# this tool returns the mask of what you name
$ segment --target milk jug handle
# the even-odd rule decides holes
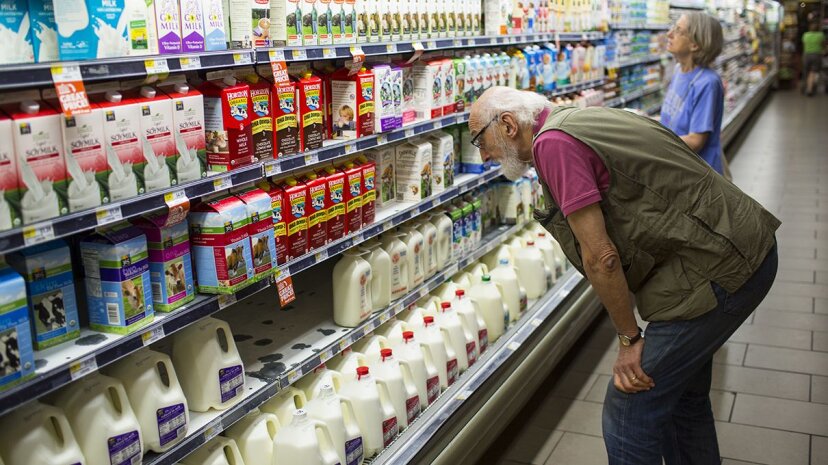
[[[405,371],[409,379],[413,379],[414,377],[413,373],[413,369],[410,362],[407,360],[402,359],[398,359],[398,362],[400,365]]]
[[[355,414],[355,410],[351,399],[343,396],[339,396],[340,404],[344,410],[348,409],[351,420],[356,418]]]
[[[389,387],[386,381],[380,379],[376,379],[376,383],[379,389],[378,390],[380,394],[381,398],[384,398],[385,402],[390,402],[391,398],[390,391]]]
[[[313,420],[314,427],[317,429],[322,431],[324,437],[327,442],[326,447],[330,450],[335,450],[334,442],[332,436],[331,432],[326,424],[318,420]]]

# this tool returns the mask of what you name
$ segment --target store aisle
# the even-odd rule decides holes
[[[777,280],[765,301],[715,357],[712,400],[724,465],[769,464],[791,465],[828,464],[828,150],[828,96],[803,97],[795,91],[773,93],[733,160],[734,183],[760,201],[784,222],[778,233],[780,267]],[[604,313],[548,379],[548,392],[539,392],[482,459],[479,464],[599,465],[608,463],[601,435],[602,404],[618,346],[609,320]]]

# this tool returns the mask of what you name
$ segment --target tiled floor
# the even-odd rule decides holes
[[[784,221],[778,233],[780,269],[769,296],[715,357],[712,397],[723,464],[828,465],[828,97],[823,95],[808,99],[795,92],[777,92],[771,96],[731,163],[735,183]],[[538,393],[481,460],[479,464],[600,465],[608,463],[601,434],[602,403],[617,349],[613,330],[608,318],[603,315],[547,380],[548,389]]]

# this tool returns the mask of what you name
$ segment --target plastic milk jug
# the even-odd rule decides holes
[[[391,443],[398,433],[398,425],[395,411],[385,389],[386,394],[381,394],[381,391],[366,365],[356,369],[350,381],[347,381],[340,393],[342,397],[350,400],[353,406],[357,422],[363,435],[364,457],[371,458]]]
[[[330,369],[340,373],[343,377],[343,385],[351,378],[359,366],[368,366],[369,363],[367,357],[363,353],[356,351],[349,347],[345,349],[339,354],[327,362],[327,365]]]
[[[491,270],[490,276],[493,281],[498,284],[502,292],[502,298],[504,303],[508,309],[510,316],[510,320],[514,322],[519,318],[521,313],[525,308],[526,291],[520,284],[518,276],[513,266],[509,263],[508,259],[501,259],[499,265]]]
[[[474,264],[467,269],[469,274],[471,275],[471,281],[476,282],[484,275],[489,274],[489,269],[487,265],[481,262],[479,262]]]
[[[323,385],[330,384],[337,393],[343,384],[343,379],[341,373],[330,369],[323,363],[310,374],[304,376],[295,383],[296,387],[304,392],[307,399],[311,400],[317,397]]]
[[[7,465],[73,465],[90,463],[85,460],[64,412],[59,408],[34,401],[18,408],[3,417],[0,421],[0,428],[4,432],[0,437],[0,449]]]
[[[336,324],[346,327],[356,327],[371,315],[373,308],[373,299],[371,290],[372,270],[370,265],[363,257],[366,252],[356,249],[348,249],[334,267],[333,272],[333,298],[334,320]]]
[[[305,408],[308,402],[304,392],[293,386],[289,386],[276,393],[278,394],[260,406],[260,409],[264,412],[273,414],[277,416],[281,425],[286,425],[290,423],[296,411]]]
[[[424,316],[435,316],[440,310],[440,305],[443,301],[440,297],[433,295],[427,295],[417,301],[417,306],[421,308]]]
[[[436,227],[426,219],[424,219],[417,224],[417,229],[423,237],[424,243],[424,262],[425,278],[428,279],[438,272],[438,268],[437,253],[436,249],[437,245],[437,238],[438,232]]]
[[[436,241],[434,247],[438,269],[443,269],[455,260],[452,255],[452,239],[453,225],[451,219],[443,213],[436,213],[430,216],[430,221],[437,231]]]
[[[452,281],[454,282],[458,289],[462,289],[468,291],[471,287],[473,283],[472,277],[469,273],[465,271],[461,271],[456,274],[452,277]]]
[[[280,427],[280,422],[275,415],[255,410],[224,431],[223,435],[235,441],[243,460],[247,464],[268,464],[272,463],[273,441]]]
[[[116,379],[98,373],[94,373],[75,381],[57,394],[54,399],[55,404],[65,412],[87,464],[103,464],[112,463],[116,464],[140,462],[143,451],[143,441],[140,433],[141,429],[138,420],[135,416],[123,385]]]
[[[391,300],[391,269],[392,265],[391,258],[387,252],[381,248],[381,243],[378,241],[370,241],[363,246],[368,252],[364,257],[371,267],[371,286],[372,308],[374,311],[382,309],[388,306]]]
[[[404,323],[404,330],[413,330],[418,327],[422,326],[424,314],[422,308],[414,306],[399,312],[396,318]]]
[[[402,335],[405,330],[405,323],[397,318],[392,318],[374,331],[374,334],[382,336],[387,340],[392,349],[403,341]]]
[[[535,246],[533,241],[528,241],[525,248],[522,248],[515,251],[515,263],[518,277],[521,283],[525,287],[528,299],[536,299],[542,296],[547,290],[547,268],[539,250]]]
[[[237,444],[234,440],[221,436],[217,436],[183,459],[181,463],[184,465],[245,465]]]
[[[420,341],[421,347],[427,360],[431,360],[437,369],[441,388],[446,389],[455,382],[458,375],[458,366],[457,357],[453,348],[448,341],[445,340],[440,330],[436,325],[434,321],[434,317],[426,316],[423,319],[423,324],[419,328],[415,328],[414,331]]]
[[[394,353],[402,368],[405,376],[406,372],[411,378],[417,391],[421,409],[425,408],[436,399],[440,392],[440,388],[438,372],[433,363],[427,363],[420,345],[415,339],[415,335],[413,331],[404,331],[402,334],[402,341],[398,343],[394,346]]]
[[[243,364],[238,352],[229,326],[226,322],[213,318],[207,317],[185,328],[173,336],[172,359],[185,395],[189,403],[190,410],[204,412],[211,408],[220,410],[230,407],[241,399],[244,391],[245,378]]]
[[[525,241],[518,235],[515,235],[506,241],[505,245],[509,247],[512,258],[518,250],[522,249],[525,245]]]
[[[131,405],[140,423],[145,449],[160,453],[166,451],[185,438],[189,423],[189,412],[188,405],[171,360],[167,354],[147,349],[143,349],[125,358],[106,372],[123,383]]]
[[[478,357],[488,348],[488,330],[485,322],[482,317],[476,309],[473,301],[465,295],[465,291],[458,289],[455,292],[455,297],[451,301],[452,307],[459,316],[465,331],[475,336],[478,352]]]
[[[408,293],[408,248],[405,243],[400,240],[401,234],[397,233],[392,233],[383,237],[382,246],[391,259],[391,267],[390,278],[391,294],[390,298],[393,301],[403,297]]]
[[[501,293],[497,285],[493,282],[489,276],[483,276],[479,283],[472,286],[468,293],[469,296],[476,306],[486,324],[488,332],[489,342],[494,343],[502,336],[508,326],[509,316],[509,312],[503,303]]]
[[[320,389],[319,395],[308,403],[306,410],[313,419],[325,423],[330,431],[334,446],[342,465],[360,465],[363,461],[363,445],[362,434],[356,421],[355,413],[351,401],[338,396],[334,391],[334,387],[330,384],[323,384]]]
[[[512,265],[513,261],[511,250],[507,245],[501,245],[491,252],[485,255],[481,261],[486,264],[489,268],[491,270],[495,268],[500,264],[501,260],[505,260]]]
[[[416,387],[410,375],[404,372],[400,364],[396,359],[391,348],[385,348],[381,350],[381,359],[371,367],[378,384],[385,386],[397,416],[398,425],[400,429],[406,428],[420,413],[420,401]]]
[[[537,232],[536,246],[544,253],[544,260],[552,272],[553,280],[553,284],[557,279],[564,272],[565,264],[565,257],[562,252],[562,250],[556,241],[549,236],[546,232]]]
[[[435,318],[435,322],[440,329],[444,338],[451,346],[457,356],[459,372],[463,372],[476,362],[477,352],[476,336],[466,332],[461,322],[460,318],[451,306],[450,302],[446,301],[441,303],[441,307],[439,312]]]
[[[424,280],[425,274],[424,240],[422,235],[414,226],[410,226],[401,230],[405,235],[400,239],[407,245],[408,269],[408,285],[410,290],[422,284]]]
[[[282,428],[273,440],[273,456],[272,465],[333,465],[340,464],[339,456],[335,447],[331,433],[328,427],[322,422],[312,419],[305,410],[300,409],[293,414],[290,423]]]
[[[446,281],[435,290],[435,294],[440,298],[440,302],[445,301],[450,301],[456,294],[456,290],[461,290],[455,282],[451,281]]]
[[[554,247],[551,241],[549,241],[545,234],[541,233],[533,239],[535,246],[541,253],[547,272],[547,288],[551,288],[557,279],[556,266],[556,260]],[[531,235],[533,232],[526,231]]]
[[[352,345],[353,349],[358,352],[364,354],[367,358],[369,365],[367,366],[372,366],[381,360],[381,350],[385,348],[389,347],[389,343],[385,337],[377,334],[369,334]]]

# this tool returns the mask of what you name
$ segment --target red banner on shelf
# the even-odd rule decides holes
[[[292,276],[288,276],[284,278],[277,281],[277,289],[279,297],[280,305],[282,308],[294,301],[296,297],[292,282]]]
[[[68,116],[87,113],[91,111],[89,101],[82,78],[79,65],[75,64],[54,65],[51,69],[52,77],[59,102],[63,113]]]

